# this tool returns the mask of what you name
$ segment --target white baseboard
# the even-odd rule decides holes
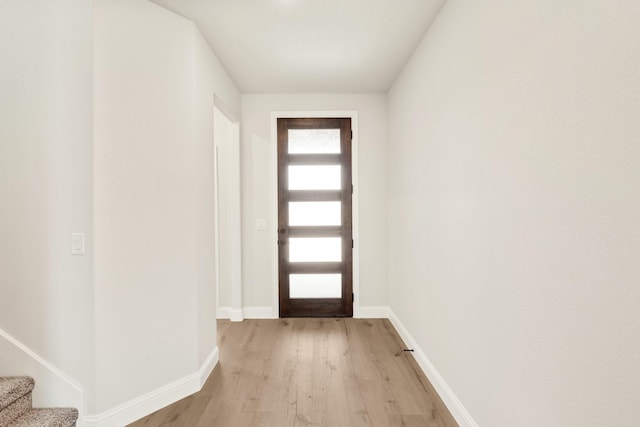
[[[247,319],[272,319],[279,317],[274,315],[272,307],[244,307],[244,317]]]
[[[131,400],[100,414],[85,417],[83,427],[122,427],[148,415],[200,390],[215,367],[219,359],[219,350],[217,345],[201,367],[199,371]]]
[[[215,346],[213,350],[205,360],[200,369],[198,373],[200,381],[200,389],[202,388],[209,377],[218,363],[219,361],[219,347]]]
[[[274,315],[272,307],[245,307],[241,310],[234,310],[230,307],[219,307],[217,311],[217,319],[227,319],[233,321],[241,321],[244,319],[271,319],[278,318],[278,316]]]
[[[460,427],[478,427],[478,425],[473,419],[469,413],[437,370],[396,315],[393,310],[389,309],[389,319],[396,330],[408,348],[414,348],[413,355],[426,376],[437,392],[442,400],[458,423]]]
[[[244,320],[244,314],[242,309],[233,309],[230,307],[219,307],[217,311],[217,319],[225,319],[233,321],[240,321]]]
[[[278,314],[274,312],[273,307],[245,307],[241,310],[234,310],[229,307],[220,307],[217,311],[217,318],[235,321],[241,321],[244,319],[278,319]],[[385,306],[366,306],[362,307],[359,307],[359,311],[355,318],[389,318],[389,307]]]
[[[389,319],[389,306],[361,306],[360,305],[358,315],[353,317],[360,318],[378,318]]]
[[[229,314],[229,319],[233,322],[240,322],[244,320],[244,314],[243,309],[230,309]]]
[[[217,310],[217,319],[230,319],[231,315],[231,307],[219,307]]]
[[[84,388],[25,345],[0,328],[0,376],[10,376],[23,375],[35,378],[36,386],[33,391],[33,402],[35,406],[44,407],[73,407],[78,409],[80,416],[77,427],[85,426],[82,422],[85,404],[85,392]]]

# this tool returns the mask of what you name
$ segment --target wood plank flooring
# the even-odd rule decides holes
[[[411,353],[403,351],[404,345],[389,321],[381,319],[301,319],[247,320],[240,322],[218,321],[218,342],[220,350],[220,361],[201,391],[132,424],[136,427],[184,426],[189,427],[358,427],[451,427],[457,425],[419,368]]]

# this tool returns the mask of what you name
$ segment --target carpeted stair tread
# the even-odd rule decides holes
[[[35,382],[32,378],[24,376],[20,377],[0,377],[0,412],[17,400],[31,392],[34,388]]]
[[[75,426],[78,415],[78,411],[73,408],[40,408],[36,409],[31,409],[21,417],[13,421],[8,427],[70,427]]]
[[[32,392],[35,383],[33,379],[29,377],[24,376],[20,377],[0,377],[0,427],[4,427],[10,424],[14,420],[20,417],[32,408]]]
[[[12,421],[20,417],[30,410],[32,409],[32,393],[30,392],[16,400],[5,408],[4,410],[0,411],[0,427],[5,427],[11,424]]]

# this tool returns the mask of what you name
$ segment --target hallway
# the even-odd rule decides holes
[[[220,362],[201,391],[130,425],[134,427],[169,426],[222,426],[226,427],[255,426],[312,426],[335,427],[383,426],[448,427],[457,425],[448,413],[409,353],[403,351],[403,343],[388,320],[378,319],[300,319],[248,320],[238,323],[218,321]]]

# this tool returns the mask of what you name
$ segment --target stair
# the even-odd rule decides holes
[[[78,417],[78,410],[71,408],[53,408],[41,409],[32,407],[32,391],[35,385],[33,378],[27,377],[0,377],[0,427],[72,427],[76,425],[76,421]]]

